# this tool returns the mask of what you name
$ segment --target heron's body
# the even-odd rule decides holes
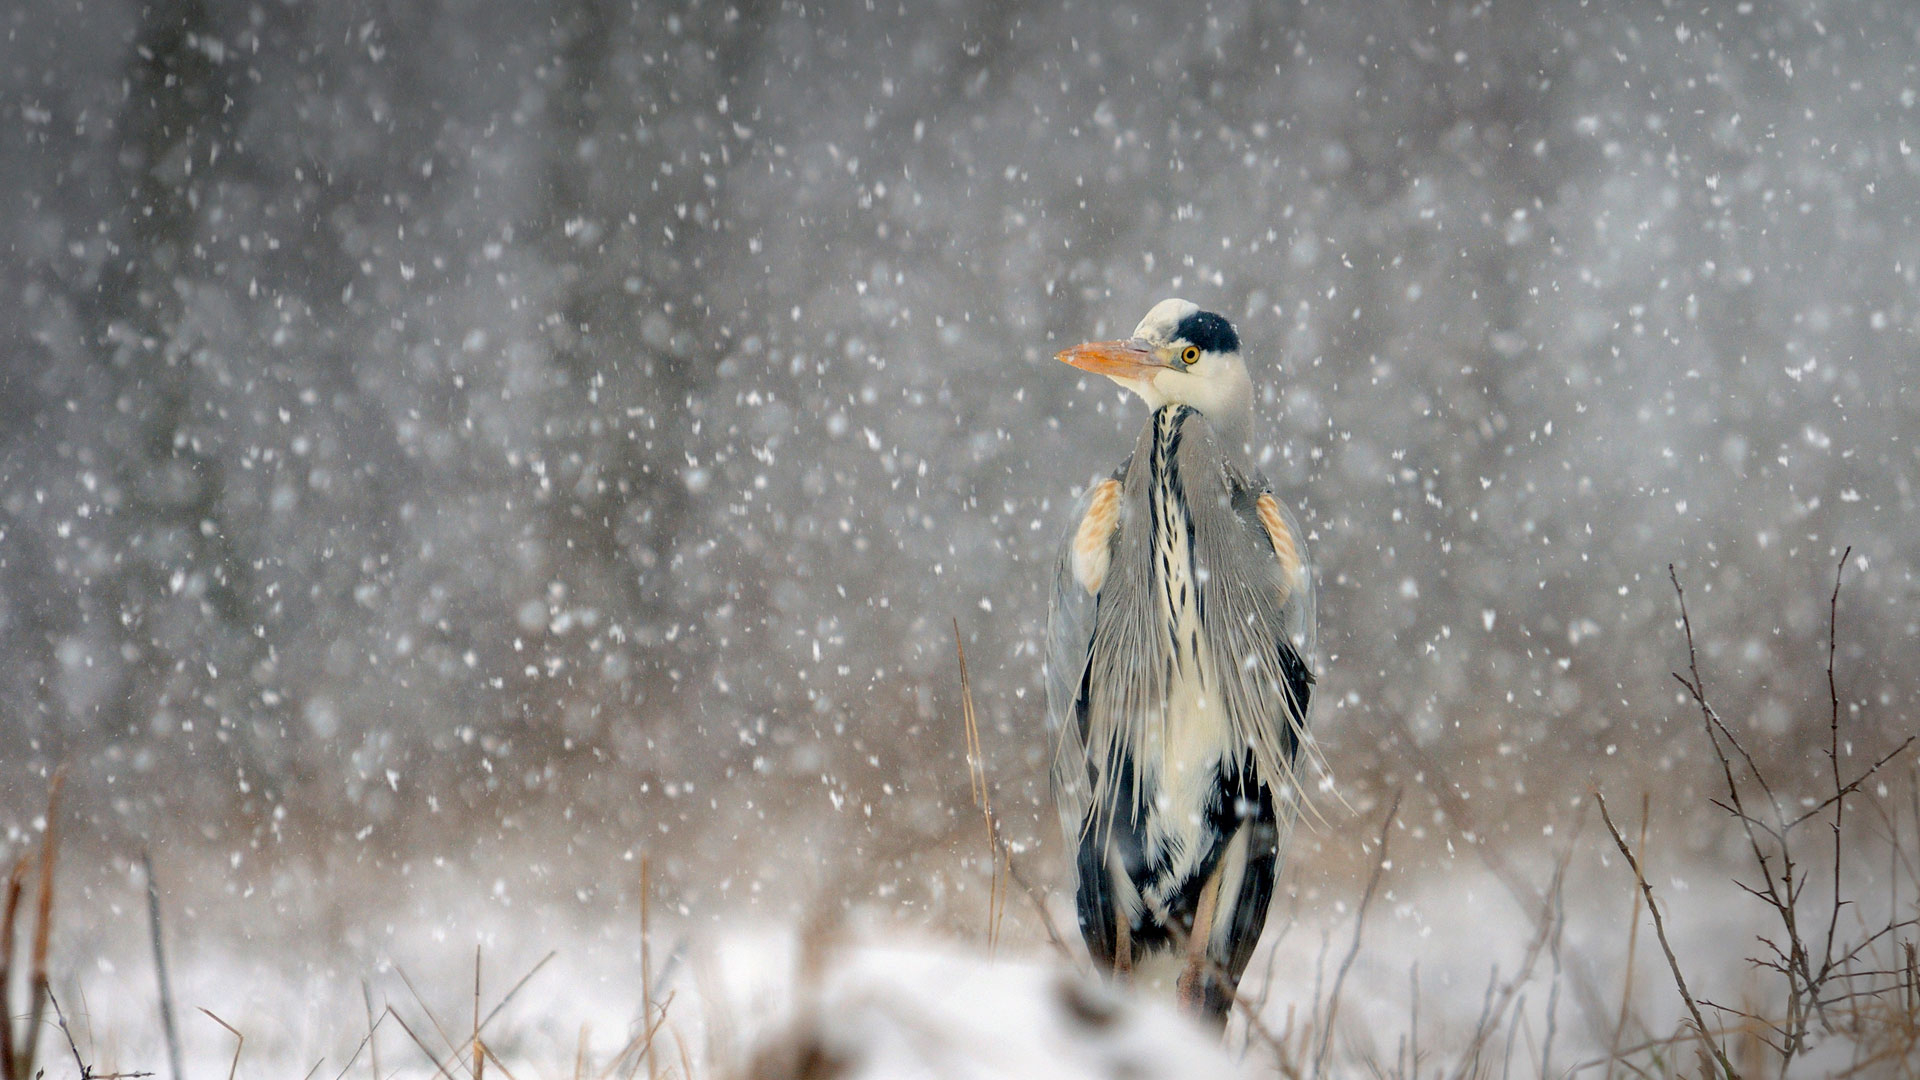
[[[1291,769],[1301,746],[1312,678],[1301,658],[1312,646],[1312,596],[1296,528],[1223,428],[1241,433],[1247,418],[1183,403],[1177,392],[1157,405],[1126,464],[1083,496],[1058,568],[1049,629],[1049,716],[1059,740],[1054,767],[1055,794],[1075,860],[1080,927],[1096,962],[1141,981],[1171,983],[1194,1010],[1221,1021],[1264,923],[1283,839],[1296,805]],[[1184,344],[1173,332],[1198,310],[1186,304],[1159,336]],[[1135,338],[1153,339],[1152,313]]]

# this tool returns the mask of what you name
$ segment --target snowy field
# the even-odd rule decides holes
[[[172,1071],[161,1036],[142,852],[153,858],[185,1073],[220,1076],[243,1034],[238,1076],[421,1076],[497,1070],[516,1076],[912,1075],[912,1054],[954,1051],[928,1075],[1204,1075],[1203,1061],[1260,1075],[1623,1076],[1612,1050],[1648,1075],[1779,1074],[1751,1012],[1808,1032],[1790,1075],[1915,1074],[1915,765],[1909,749],[1845,799],[1842,916],[1831,917],[1830,793],[1920,730],[1920,299],[1920,7],[1902,0],[1320,4],[381,2],[23,0],[0,10],[0,868],[39,850],[51,773],[67,767],[49,975],[85,1065],[44,1026],[46,1076]],[[1146,417],[1138,403],[1052,359],[1067,344],[1123,333],[1164,296],[1185,296],[1235,321],[1256,384],[1255,458],[1302,523],[1320,588],[1315,734],[1329,774],[1295,840],[1243,1012],[1218,1053],[1156,1009],[1085,986],[1047,783],[1040,656],[1053,558],[1075,493],[1119,462]],[[1810,1013],[1750,957],[1793,948],[1749,886],[1757,873],[1700,712],[1670,673],[1688,666],[1669,566],[1685,586],[1703,674],[1756,821],[1816,813],[1796,831]],[[1666,956],[1592,795],[1641,848],[1676,960],[1730,1057],[1702,1064]],[[961,723],[954,634],[965,644],[992,800],[1019,882],[991,871]],[[472,1026],[474,948],[485,1009],[552,953],[483,1033],[499,1063],[451,1062]],[[4,1010],[31,1013],[31,872]],[[1365,908],[1383,818],[1391,855]],[[1828,939],[1874,947],[1829,969]]]
[[[656,1068],[699,1076],[808,1075],[791,1056],[823,1047],[852,1076],[1107,1076],[1122,1061],[1138,1076],[1274,1075],[1276,1067],[1335,1075],[1489,1074],[1604,1075],[1611,1048],[1639,1068],[1693,1072],[1695,1054],[1680,1025],[1684,1008],[1620,859],[1600,860],[1601,839],[1588,830],[1555,903],[1516,894],[1509,882],[1549,885],[1555,866],[1540,856],[1494,869],[1463,853],[1410,872],[1403,856],[1391,856],[1354,944],[1361,881],[1306,871],[1279,908],[1245,985],[1260,1026],[1237,1017],[1223,1047],[1157,999],[1130,1001],[1086,977],[1084,961],[1051,948],[1027,899],[1014,896],[996,948],[987,947],[984,915],[975,933],[917,930],[877,903],[805,924],[745,910],[703,915],[656,907],[644,956],[637,913],[509,894],[457,872],[392,883],[390,902],[339,912],[313,882],[288,882],[184,912],[169,943],[185,1065],[196,1076],[230,1068],[235,1042],[202,1008],[246,1035],[240,1070],[249,1075],[321,1074],[436,1075],[428,1050],[451,1069],[474,1024],[474,950],[480,951],[485,1044],[515,1076],[619,1075]],[[60,981],[79,1044],[100,1073],[147,1067],[165,1058],[138,877],[89,888],[86,905],[114,912],[69,955],[95,954]],[[1777,978],[1752,969],[1758,934],[1781,937],[1758,902],[1731,886],[1722,861],[1652,852],[1647,862],[1676,952],[1695,995],[1750,1010],[1777,1006]],[[1848,886],[1867,911],[1880,912],[1891,894],[1913,918],[1911,866],[1894,883],[1859,866]],[[1823,1038],[1795,1075],[1828,1075],[1869,1056],[1860,1037]],[[643,1021],[642,967],[654,974],[654,1021]],[[1071,909],[1055,894],[1048,915],[1064,927]],[[1337,1001],[1333,1038],[1321,1046],[1329,1004]],[[1716,1017],[1715,1026],[1738,1032],[1738,1018]],[[651,1065],[638,1049],[655,1030]],[[44,1051],[58,1070],[65,1044]],[[1464,1064],[1482,1041],[1478,1068]]]

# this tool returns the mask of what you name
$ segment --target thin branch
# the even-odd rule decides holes
[[[1476,1074],[1476,1067],[1488,1041],[1495,1032],[1502,1016],[1524,1006],[1523,986],[1531,977],[1534,967],[1555,929],[1554,913],[1561,907],[1566,873],[1584,823],[1584,807],[1557,862],[1545,894],[1541,899],[1541,912],[1536,921],[1535,933],[1514,975],[1501,986],[1491,1005],[1483,1004],[1482,1019],[1475,1027],[1466,1051],[1460,1055],[1452,1080],[1464,1080]],[[1510,1027],[1507,1053],[1511,1054],[1512,1036]],[[1490,983],[1489,994],[1493,995],[1494,987]],[[1497,965],[1493,974],[1497,979]]]
[[[1637,890],[1632,893],[1632,908],[1624,970],[1620,1008],[1609,1044],[1609,1059],[1617,1058],[1620,1044],[1628,1021],[1637,951],[1638,919],[1642,897]],[[1650,818],[1650,794],[1643,791],[1641,827],[1639,833],[1639,848],[1645,851]],[[1609,1067],[1608,1077],[1613,1074]]]
[[[1911,747],[1916,741],[1920,741],[1920,736],[1909,736],[1853,780],[1822,801],[1788,823],[1785,828],[1789,831],[1839,802],[1847,796],[1856,793],[1865,781],[1870,778],[1882,768]]]
[[[1021,872],[1016,864],[1010,843],[1002,837],[998,841],[1003,850],[1009,879],[1015,884],[1019,885],[1035,909],[1050,942],[1054,949],[1071,962],[1077,959],[1058,930],[1046,905],[1044,893]]]
[[[1689,1011],[1702,1044],[1730,1080],[1735,1080],[1737,1074],[1725,1056],[1707,1034],[1708,1030],[1698,1005],[1688,989],[1666,934],[1662,917],[1656,904],[1650,887],[1631,848],[1611,818],[1602,795],[1595,790],[1594,797],[1599,806],[1604,821],[1618,848],[1627,861],[1644,896],[1647,906],[1653,917],[1657,936],[1670,967],[1677,987]]]
[[[1843,832],[1847,786],[1842,783],[1838,761],[1838,736],[1840,705],[1838,698],[1835,660],[1837,649],[1837,605],[1847,560],[1852,553],[1849,544],[1836,567],[1834,585],[1830,598],[1829,645],[1827,663],[1827,677],[1830,699],[1829,747],[1828,754],[1834,793],[1832,800],[1834,815],[1832,827],[1833,852],[1831,868],[1832,901],[1828,926],[1823,946],[1820,979],[1822,983],[1834,967],[1833,951],[1836,940],[1839,914],[1842,906],[1844,843]],[[1816,987],[1810,987],[1809,996],[1824,1014]]]
[[[1324,1074],[1324,1068],[1334,1030],[1343,983],[1354,962],[1361,945],[1362,932],[1366,915],[1388,862],[1387,852],[1391,826],[1397,814],[1402,792],[1396,791],[1381,827],[1374,855],[1374,864],[1356,913],[1353,936],[1349,949],[1338,970],[1331,989],[1319,1047],[1315,1055],[1313,1073],[1316,1080]]]
[[[49,985],[48,993],[59,1027],[67,1041],[79,1071],[82,1080],[91,1080],[92,1074],[90,1066],[84,1063],[76,1042],[57,999]]]

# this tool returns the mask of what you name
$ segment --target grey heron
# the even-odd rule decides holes
[[[1230,321],[1183,299],[1155,304],[1128,340],[1082,344],[1057,355],[1065,363],[1112,380],[1142,398],[1152,411],[1127,461],[1080,497],[1058,558],[1047,637],[1047,717],[1055,752],[1051,782],[1076,874],[1080,930],[1095,961],[1118,976],[1169,987],[1188,1011],[1223,1026],[1242,973],[1262,932],[1283,846],[1298,810],[1295,769],[1304,742],[1313,682],[1314,592],[1301,532],[1249,457],[1254,391]]]

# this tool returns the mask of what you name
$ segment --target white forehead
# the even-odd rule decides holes
[[[1135,329],[1133,337],[1153,342],[1164,343],[1171,340],[1180,322],[1201,309],[1197,305],[1181,298],[1170,298],[1161,301],[1152,307]]]

